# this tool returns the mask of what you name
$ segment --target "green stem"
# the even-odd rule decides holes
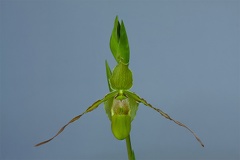
[[[128,153],[128,159],[131,160],[135,160],[134,150],[133,152],[131,145],[130,134],[129,135],[125,140],[126,140],[127,151]]]

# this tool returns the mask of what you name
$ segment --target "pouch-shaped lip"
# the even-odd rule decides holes
[[[111,126],[112,132],[116,139],[121,140],[125,139],[130,133],[131,129],[131,117],[128,115],[113,115],[112,117],[112,121]]]

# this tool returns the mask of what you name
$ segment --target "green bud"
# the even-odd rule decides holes
[[[118,90],[127,90],[131,88],[133,84],[132,73],[130,69],[129,70],[128,66],[123,64],[124,63],[119,63],[114,69],[112,75],[112,77],[110,79],[110,84],[113,89]]]
[[[116,139],[121,140],[125,139],[129,134],[131,130],[131,117],[128,115],[113,115],[112,117],[112,121],[111,126],[112,132]]]
[[[127,35],[123,21],[122,20],[120,24],[117,16],[116,16],[114,24],[114,26],[110,40],[110,48],[112,53],[114,57],[117,62],[118,63],[123,62],[121,63],[128,64],[129,62],[129,57],[130,53],[128,41]]]

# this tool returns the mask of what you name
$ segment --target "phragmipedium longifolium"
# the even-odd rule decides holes
[[[128,159],[135,159],[135,156],[131,146],[130,135],[131,127],[131,123],[134,119],[136,115],[138,109],[139,103],[141,103],[148,107],[152,108],[166,118],[185,128],[190,131],[201,145],[204,146],[200,139],[198,137],[192,130],[182,123],[173,119],[167,114],[160,109],[154,107],[149,103],[135,93],[130,91],[133,84],[133,79],[131,70],[129,68],[129,62],[130,52],[128,40],[127,35],[123,21],[119,22],[118,17],[116,16],[110,40],[110,47],[112,54],[115,59],[117,63],[112,71],[109,66],[107,61],[105,61],[106,73],[109,93],[101,99],[96,101],[81,114],[78,115],[72,119],[58,131],[56,135],[49,139],[40,143],[39,143],[34,146],[39,146],[49,142],[57,136],[71,123],[79,119],[83,115],[96,109],[100,104],[104,103],[104,107],[107,115],[111,123],[112,132],[116,139],[121,140],[126,140],[128,155]]]

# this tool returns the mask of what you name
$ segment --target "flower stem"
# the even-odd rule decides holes
[[[127,151],[128,153],[128,159],[131,160],[135,160],[134,150],[133,152],[131,145],[130,134],[129,135],[125,140],[126,140]]]

